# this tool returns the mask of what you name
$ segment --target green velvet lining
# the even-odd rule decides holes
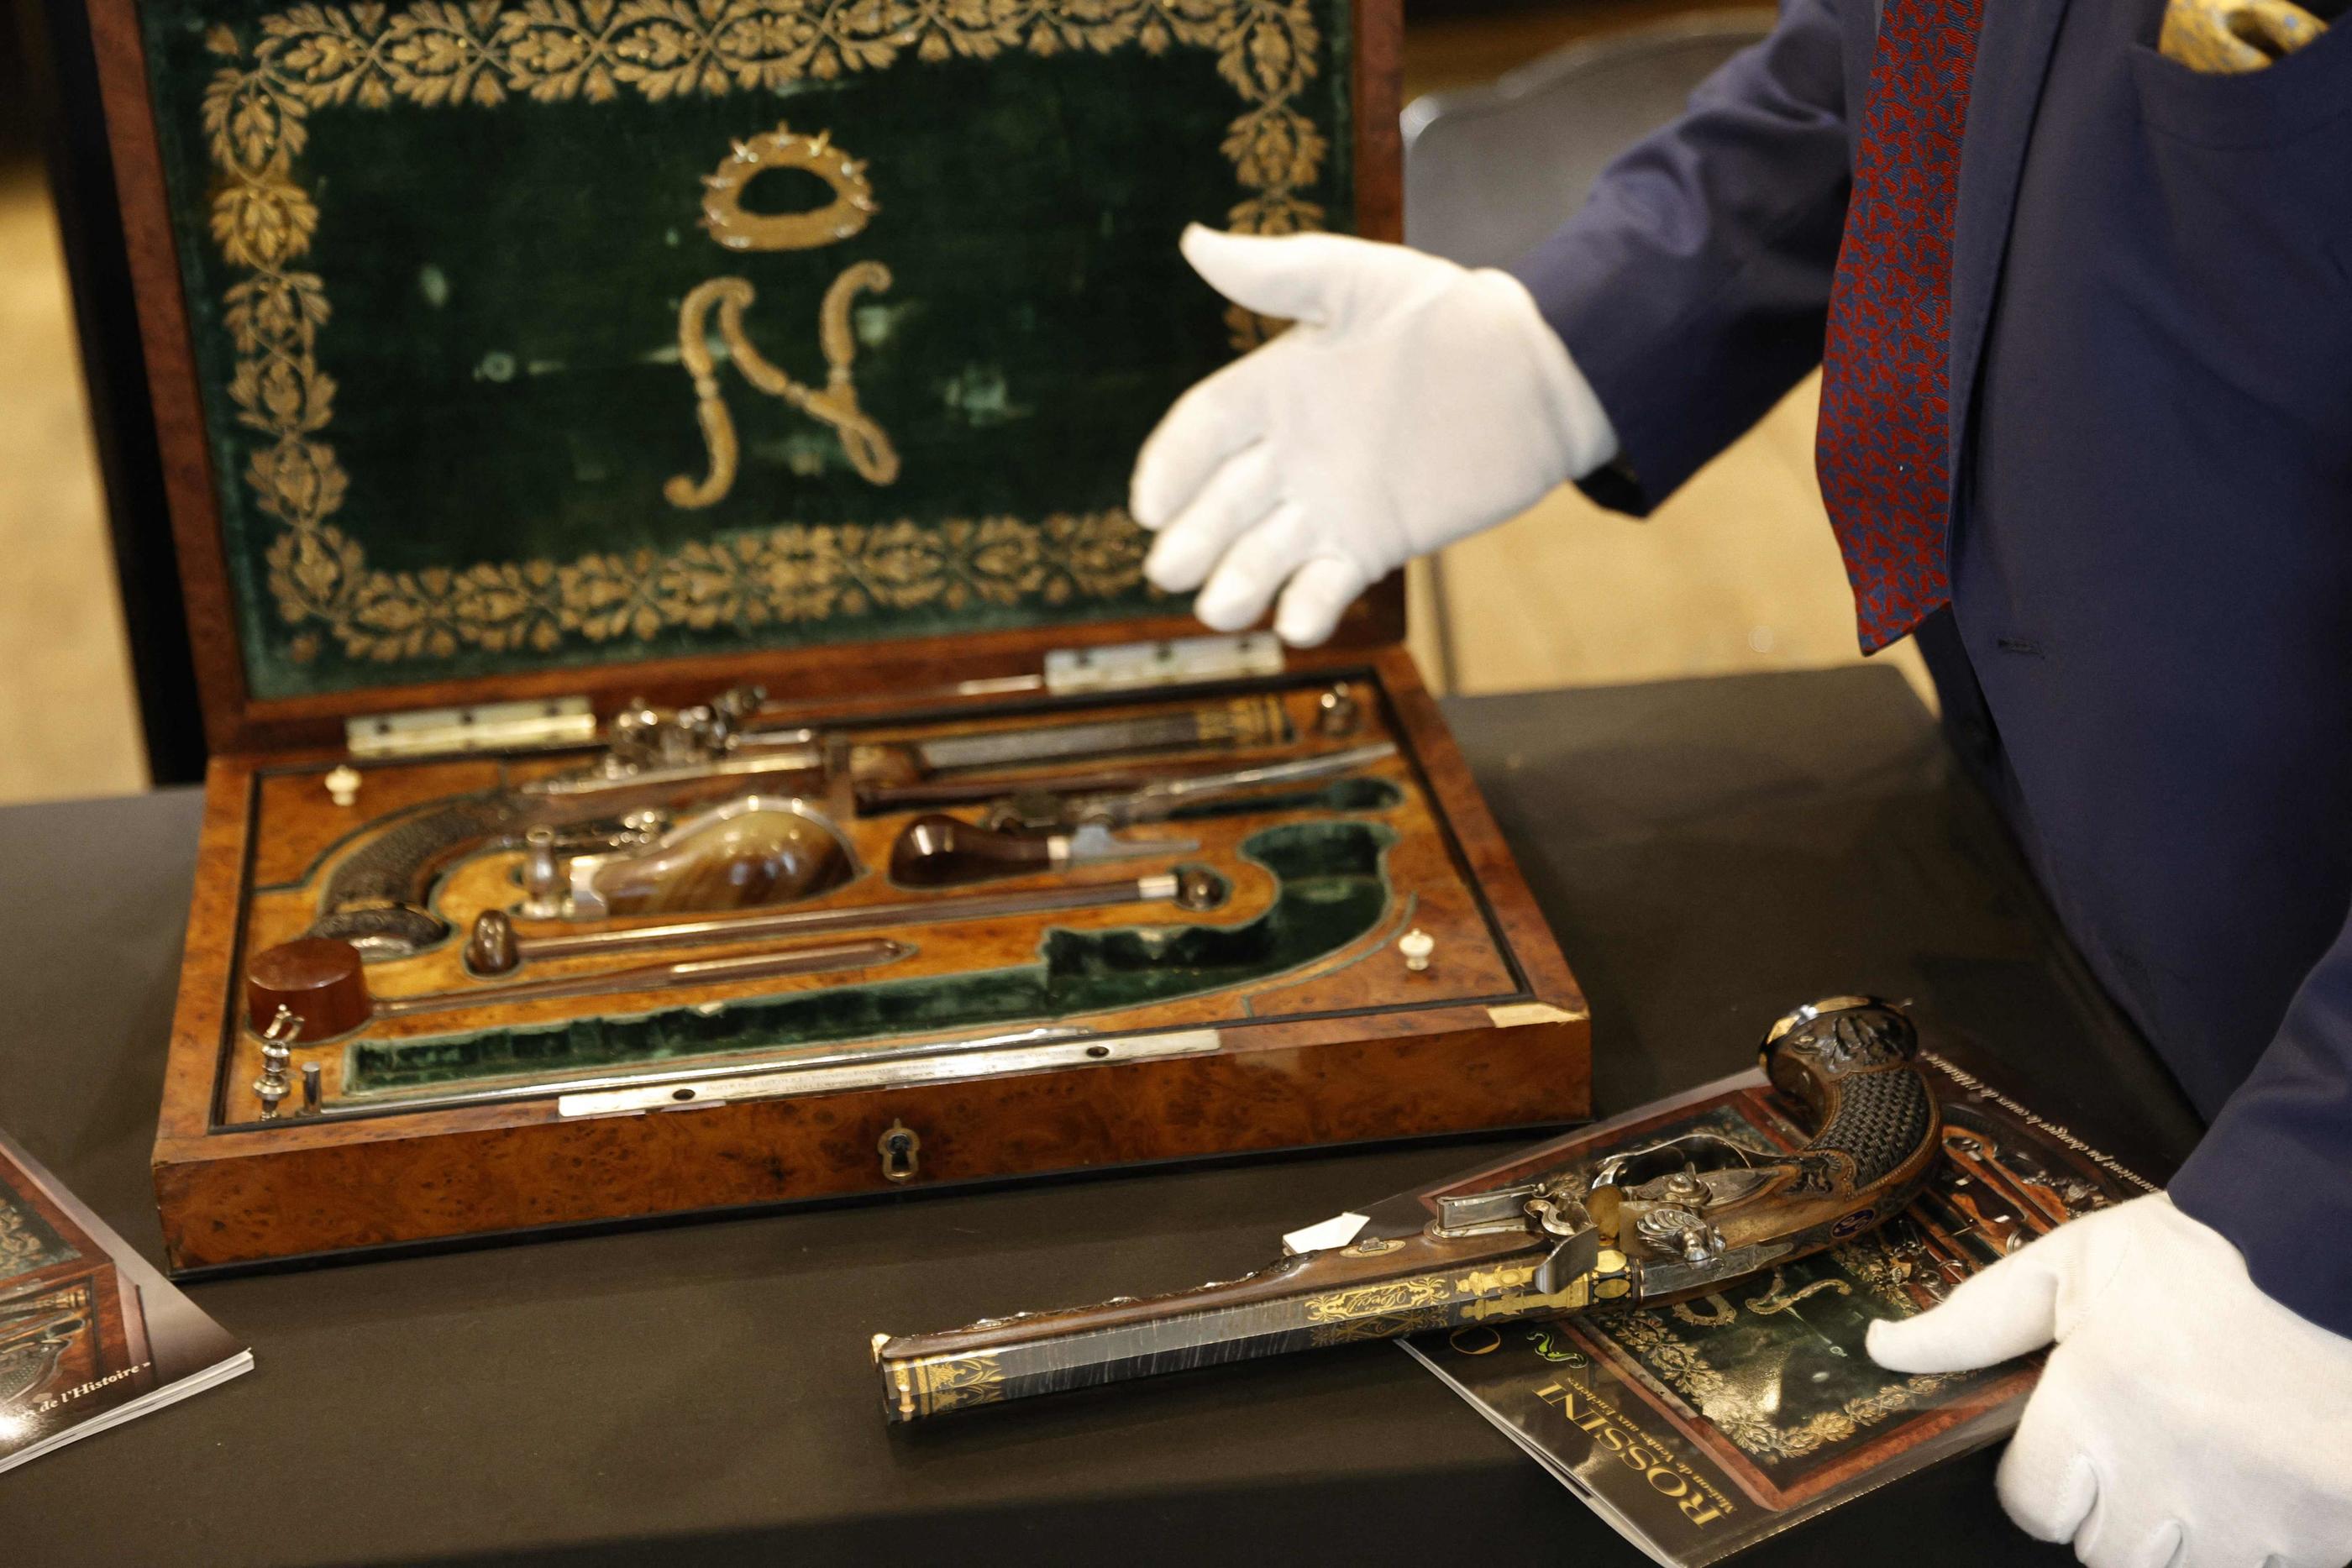
[[[1177,809],[1168,820],[1181,821],[1240,814],[1260,814],[1299,810],[1318,810],[1332,812],[1364,812],[1391,810],[1402,801],[1402,790],[1386,779],[1353,778],[1339,779],[1316,789],[1276,794],[1249,795]]]
[[[1373,930],[1390,900],[1384,857],[1398,835],[1385,825],[1352,821],[1320,821],[1271,827],[1245,840],[1240,852],[1277,878],[1277,895],[1264,915],[1238,926],[1144,926],[1099,931],[1048,930],[1036,963],[978,973],[837,987],[780,998],[738,1002],[711,1012],[682,1006],[633,1017],[584,1019],[544,1027],[351,1044],[344,1065],[345,1099],[464,1085],[480,1080],[563,1075],[644,1067],[678,1059],[1048,1019],[1147,1005],[1257,982],[1311,964]]]
[[[263,698],[617,660],[922,635],[1133,614],[1155,602],[1139,578],[1140,538],[1120,512],[1136,447],[1179,392],[1234,352],[1223,302],[1183,265],[1173,243],[1184,224],[1349,228],[1354,200],[1349,5],[1181,7],[1193,33],[1170,39],[1158,5],[1038,5],[1071,34],[992,8],[987,48],[916,35],[982,14],[948,7],[849,57],[790,53],[811,12],[739,0],[674,8],[678,18],[712,16],[709,65],[656,92],[643,68],[669,46],[693,52],[698,22],[656,37],[668,7],[423,5],[325,8],[280,0],[144,0],[141,11],[250,691]],[[665,481],[709,471],[694,391],[677,349],[681,300],[714,277],[750,283],[744,337],[800,384],[824,387],[818,304],[847,267],[870,261],[892,275],[851,311],[856,395],[902,460],[887,484],[861,474],[829,424],[749,384],[708,322],[741,457],[730,491],[699,510],[666,499]],[[856,234],[810,249],[730,251],[700,226],[705,176],[780,120],[861,161],[877,209]],[[831,196],[811,174],[762,174],[743,206],[808,211]],[[562,76],[565,48],[610,51],[605,75]],[[869,14],[832,0],[824,29],[855,32]],[[600,42],[559,18],[615,16]]]

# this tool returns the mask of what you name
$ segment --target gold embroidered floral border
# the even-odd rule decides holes
[[[451,656],[463,650],[551,653],[569,641],[646,641],[665,632],[814,621],[884,609],[1063,603],[1129,592],[1141,582],[1141,533],[1123,513],[840,527],[796,524],[677,549],[413,572],[371,570],[362,545],[332,523],[350,482],[326,436],[337,388],[315,355],[330,310],[323,279],[296,267],[310,248],[320,214],[295,175],[314,109],[499,104],[516,95],[541,102],[721,96],[921,60],[1205,47],[1244,105],[1221,145],[1244,194],[1227,215],[1234,231],[1275,234],[1320,227],[1323,212],[1306,198],[1329,148],[1296,103],[1316,75],[1317,24],[1305,0],[417,0],[407,6],[301,5],[263,18],[250,49],[226,26],[207,34],[206,47],[226,60],[205,92],[202,120],[220,183],[209,217],[222,256],[246,275],[224,292],[224,323],[237,356],[228,391],[241,423],[262,436],[244,472],[260,511],[280,526],[266,555],[268,588],[300,661],[317,656],[321,631],[352,657],[384,663]],[[1263,325],[1243,313],[1229,318],[1238,349],[1255,341]]]

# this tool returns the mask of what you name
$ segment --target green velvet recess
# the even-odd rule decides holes
[[[1384,857],[1397,835],[1383,824],[1326,821],[1272,827],[1246,840],[1241,852],[1277,878],[1276,899],[1264,915],[1239,926],[1140,926],[1101,931],[1048,930],[1036,963],[977,973],[836,987],[776,999],[737,1002],[709,1014],[684,1006],[634,1017],[585,1019],[549,1027],[385,1041],[357,1040],[347,1049],[343,1092],[348,1100],[403,1091],[444,1090],[489,1079],[539,1078],[647,1066],[678,1059],[1055,1019],[1147,1005],[1262,981],[1314,963],[1373,929],[1390,901]]]
[[[1356,778],[1339,779],[1317,789],[1274,794],[1246,795],[1231,800],[1180,808],[1169,814],[1171,821],[1240,814],[1265,814],[1287,810],[1318,810],[1334,812],[1363,812],[1391,810],[1402,801],[1402,790],[1386,779]]]
[[[142,13],[249,685],[264,697],[589,662],[929,633],[1132,613],[1147,605],[1137,532],[1120,509],[1136,445],[1181,388],[1231,359],[1237,328],[1173,248],[1189,220],[1256,230],[1349,226],[1349,7],[1333,0],[1038,0],[918,10],[856,0],[511,0],[338,7],[251,0],[151,0]],[[704,482],[712,467],[679,340],[682,300],[714,278],[749,284],[740,337],[803,388],[826,388],[819,304],[856,263],[888,268],[846,311],[856,401],[896,449],[896,475],[859,466],[834,424],[750,383],[714,310],[702,328],[740,458],[730,487],[707,507],[678,506],[665,485]],[[860,162],[876,211],[848,237],[795,248],[730,249],[702,225],[705,177],[781,123]],[[787,166],[754,176],[740,202],[753,215],[822,209],[844,180]]]

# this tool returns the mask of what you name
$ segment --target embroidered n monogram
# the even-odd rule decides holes
[[[1869,90],[1844,234],[1829,306],[1816,460],[1819,481],[1855,593],[1860,644],[1872,653],[1904,635],[1949,598],[1943,555],[1950,486],[1947,455],[1951,246],[1957,181],[1982,0],[1886,0]]]

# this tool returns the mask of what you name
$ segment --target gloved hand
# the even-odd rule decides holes
[[[2071,1222],[1962,1283],[1943,1304],[1911,1320],[1874,1323],[1867,1350],[1880,1364],[1900,1372],[1944,1372],[1985,1366],[2057,1342],[1999,1469],[1999,1494],[2012,1520],[2037,1539],[2073,1542],[2080,1561],[2095,1568],[2338,1568],[2352,1558],[2352,1343],[2276,1303],[2252,1282],[2240,1253],[2221,1235],[2154,1194]],[[2313,1238],[2314,1246],[2344,1245],[2344,1238]]]
[[[1324,642],[1358,593],[1410,558],[1512,517],[1564,480],[1582,476],[1614,455],[1617,439],[1597,399],[1522,285],[1499,270],[1473,271],[1402,246],[1320,235],[1272,238],[1229,235],[1192,225],[1181,248],[1197,271],[1233,302],[1297,325],[1185,393],[1145,444],[1132,476],[1130,512],[1159,537],[1145,564],[1150,581],[1172,592],[1208,583],[1195,603],[1199,618],[1215,630],[1234,631],[1256,622],[1286,582],[1276,628],[1286,641],[1304,646]]]

